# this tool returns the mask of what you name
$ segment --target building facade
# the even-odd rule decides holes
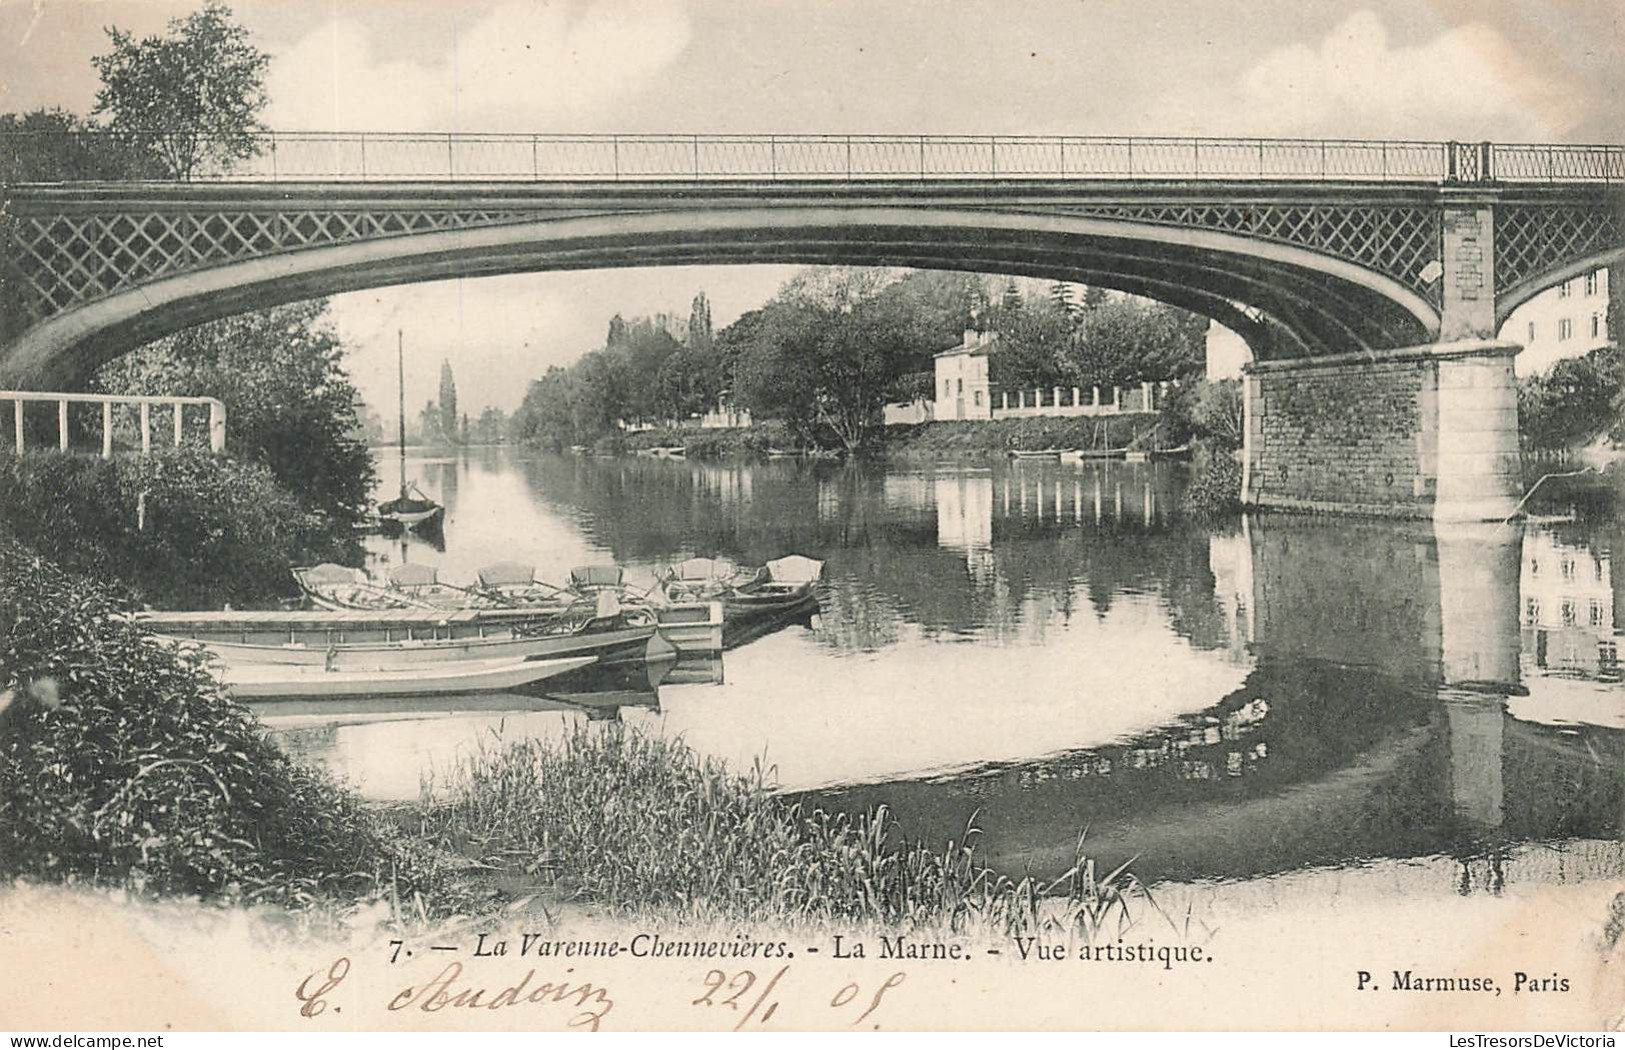
[[[966,329],[961,344],[935,355],[934,366],[935,393],[932,416],[936,420],[986,420],[992,417],[991,393],[989,375],[989,355],[996,341],[996,334]]]
[[[1524,349],[1515,359],[1515,371],[1522,376],[1546,371],[1557,360],[1580,356],[1609,342],[1606,318],[1609,294],[1609,270],[1600,269],[1570,279],[1534,297],[1513,311],[1501,331],[1501,338],[1523,345]]]

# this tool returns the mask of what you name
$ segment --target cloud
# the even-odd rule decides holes
[[[359,21],[339,19],[325,23],[278,56],[267,82],[272,103],[266,122],[280,129],[533,131],[590,123],[617,103],[649,87],[680,58],[693,34],[686,8],[669,0],[641,0],[635,5],[606,0],[558,3],[510,0],[470,25],[457,25],[454,6],[447,5],[446,35],[457,42],[430,62],[383,58],[392,48],[373,39]]]
[[[1318,42],[1293,44],[1271,51],[1245,69],[1230,87],[1179,101],[1187,107],[1178,116],[1162,113],[1186,130],[1215,134],[1438,139],[1550,140],[1563,137],[1586,118],[1585,93],[1562,74],[1537,65],[1498,29],[1479,22],[1458,25],[1417,42],[1395,42],[1378,14],[1363,9],[1347,16]]]

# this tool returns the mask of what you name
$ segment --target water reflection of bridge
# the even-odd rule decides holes
[[[1114,744],[875,789],[851,788],[830,796],[842,806],[886,801],[913,835],[957,837],[973,812],[1005,867],[1061,870],[1080,827],[1089,826],[1093,854],[1109,864],[1138,853],[1148,877],[1245,874],[1368,856],[1475,855],[1508,842],[1625,835],[1625,689],[1620,688],[1616,638],[1625,630],[1625,604],[1611,558],[1625,537],[1621,526],[1417,526],[1304,517],[1254,516],[1233,532],[1208,535],[1155,508],[1171,503],[1165,491],[1148,496],[1102,471],[1098,505],[1090,472],[1002,470],[948,471],[898,484],[888,494],[932,501],[939,547],[965,559],[967,587],[1002,596],[1012,590],[1011,552],[1040,534],[1053,534],[1054,573],[1087,587],[1090,547],[1184,552],[1199,537],[1212,589],[1177,595],[1170,612],[1196,628],[1186,634],[1198,648],[1224,648],[1253,667],[1244,687],[1157,730]],[[1604,718],[1571,707],[1575,683],[1612,715]],[[1153,580],[1169,597],[1176,570]]]

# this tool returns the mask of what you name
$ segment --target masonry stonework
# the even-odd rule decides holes
[[[1281,509],[1444,520],[1495,520],[1514,512],[1519,491],[1516,388],[1510,368],[1516,345],[1477,341],[1297,362],[1253,364],[1247,378],[1244,498],[1249,505]]]
[[[1492,338],[1495,332],[1494,216],[1492,207],[1449,207],[1444,210],[1442,229],[1442,293],[1440,339],[1444,341]]]

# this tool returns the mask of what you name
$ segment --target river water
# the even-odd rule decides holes
[[[723,555],[751,565],[794,551],[827,561],[818,613],[744,639],[718,662],[572,684],[567,699],[449,697],[411,709],[268,706],[260,710],[296,757],[329,767],[371,798],[409,798],[461,755],[501,737],[555,733],[586,717],[611,717],[673,735],[744,770],[761,760],[786,791],[813,805],[859,810],[886,804],[907,835],[939,843],[977,827],[991,863],[1010,874],[1062,872],[1085,831],[1087,852],[1109,867],[1128,859],[1143,881],[1231,879],[1315,869],[1459,860],[1460,879],[1501,879],[1496,858],[1547,848],[1563,858],[1582,846],[1592,873],[1620,874],[1625,813],[1625,699],[1616,650],[1625,622],[1625,570],[1611,566],[1625,536],[1608,502],[1561,495],[1529,523],[1459,527],[1266,515],[1210,527],[1180,514],[1185,468],[1176,464],[739,464],[549,456],[486,448],[408,462],[408,473],[447,507],[443,549],[415,538],[368,540],[374,565],[428,561],[454,582],[497,560],[532,560],[544,578],[562,580],[573,565],[619,563],[639,582],[688,555]]]

